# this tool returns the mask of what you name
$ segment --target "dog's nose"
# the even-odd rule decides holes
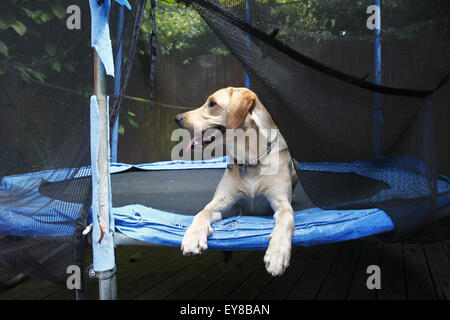
[[[175,121],[177,125],[177,126],[181,128],[182,127],[183,119],[183,114],[179,114],[175,116]]]

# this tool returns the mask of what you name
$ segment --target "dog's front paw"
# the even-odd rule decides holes
[[[291,253],[291,237],[284,234],[280,234],[276,235],[272,235],[267,249],[264,257],[264,261],[267,272],[273,276],[277,276],[282,275],[288,266],[289,266]]]
[[[205,224],[193,223],[188,229],[185,234],[182,241],[181,250],[183,251],[183,255],[194,255],[199,254],[203,251],[207,249],[207,240],[208,236],[212,234],[212,229],[209,224]]]

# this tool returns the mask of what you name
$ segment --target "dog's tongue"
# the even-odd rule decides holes
[[[198,135],[200,136],[194,136],[194,137],[189,143],[186,149],[186,152],[190,150],[191,149],[193,144],[194,144],[196,140],[200,139],[201,142],[202,136],[203,135]]]

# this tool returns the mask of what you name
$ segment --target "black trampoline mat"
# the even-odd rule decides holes
[[[324,171],[298,170],[296,171],[307,191],[308,189],[312,201],[321,207],[334,206],[340,203],[353,203],[363,199],[369,199],[380,192],[385,189],[390,189],[390,185],[384,181],[373,179],[351,172],[345,172],[341,173]]]
[[[175,170],[147,171],[133,169],[128,171],[111,175],[112,204],[115,208],[133,204],[139,204],[161,210],[185,214],[195,214],[202,210],[213,198],[216,188],[224,172],[224,169],[197,169]],[[299,172],[301,178],[294,192],[292,204],[294,211],[320,206],[325,206],[331,202],[340,200],[353,201],[360,199],[365,199],[389,187],[387,183],[353,174],[343,173],[317,172],[300,171]],[[91,183],[90,178],[79,178],[81,179],[66,180],[58,182],[49,182],[43,181],[39,189],[39,193],[52,198],[68,202],[80,203],[83,198],[77,191],[86,183]],[[255,212],[246,212],[245,214],[265,215],[274,213],[264,199],[258,199],[255,203]],[[322,197],[309,199],[301,183],[309,190],[320,187]],[[232,214],[239,213],[237,208],[233,208]],[[323,177],[323,179],[313,179],[316,177]],[[81,190],[89,190],[88,187]]]
[[[112,202],[114,207],[118,207],[133,204],[139,204],[157,209],[184,214],[197,214],[212,199],[218,184],[224,172],[224,169],[191,169],[187,170],[142,171],[130,171],[111,175]],[[297,184],[294,194],[292,205],[294,210],[299,210],[314,207],[303,190],[301,184]]]

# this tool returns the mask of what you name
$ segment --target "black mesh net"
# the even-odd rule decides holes
[[[257,93],[279,127],[288,144],[292,155],[300,163],[297,172],[307,194],[317,206],[324,208],[378,207],[388,212],[395,224],[397,237],[414,230],[432,218],[436,202],[436,160],[431,91],[448,72],[448,61],[441,57],[440,62],[425,60],[433,65],[433,72],[428,71],[418,79],[414,69],[393,67],[386,72],[389,76],[399,75],[399,79],[383,81],[378,86],[368,79],[362,80],[357,77],[373,70],[373,37],[366,31],[366,36],[337,23],[349,19],[346,7],[340,4],[333,14],[332,30],[319,25],[306,32],[294,34],[288,20],[290,13],[305,9],[305,2],[316,8],[316,16],[327,16],[325,1],[312,1],[284,4],[254,1],[220,2],[189,1],[232,53],[245,67],[250,77],[251,89]],[[428,11],[420,12],[420,3],[410,7],[410,15],[402,16],[407,25],[391,19],[393,25],[386,27],[390,31],[383,35],[383,42],[396,42],[396,47],[406,50],[429,34],[446,43],[441,53],[448,51],[448,21],[449,5],[443,3],[432,20]],[[300,49],[313,38],[310,34],[327,35],[331,40],[315,38],[325,44],[308,46],[317,52],[310,57],[285,44],[294,43]],[[389,52],[382,58],[387,60],[387,65],[401,61],[397,51]],[[355,67],[351,74],[340,63],[343,57]],[[274,20],[282,21],[283,17],[288,23],[280,27],[280,42],[273,28],[280,26]],[[441,28],[438,36],[429,30],[420,30],[420,25],[427,25],[426,29]],[[429,79],[417,90],[412,90],[424,78]],[[329,60],[320,58],[329,47]],[[388,15],[395,13],[386,4]],[[371,4],[368,0],[360,8],[365,8]],[[251,24],[252,18],[256,19],[255,28]],[[445,104],[449,97],[437,102]],[[253,16],[252,4],[256,10]],[[294,25],[299,21],[290,21]],[[390,87],[394,83],[398,88]]]
[[[5,1],[0,4],[0,45],[2,53],[0,59],[0,265],[31,276],[63,284],[67,277],[66,270],[69,265],[77,265],[83,268],[83,241],[81,234],[86,225],[91,201],[91,186],[90,177],[81,184],[75,177],[90,175],[89,128],[89,97],[92,92],[92,50],[90,46],[90,31],[84,23],[81,29],[69,30],[66,26],[66,9],[73,3],[64,0],[57,4],[41,1]],[[79,5],[81,16],[88,22],[89,8],[87,1]],[[59,182],[57,189],[51,186],[52,182]]]

